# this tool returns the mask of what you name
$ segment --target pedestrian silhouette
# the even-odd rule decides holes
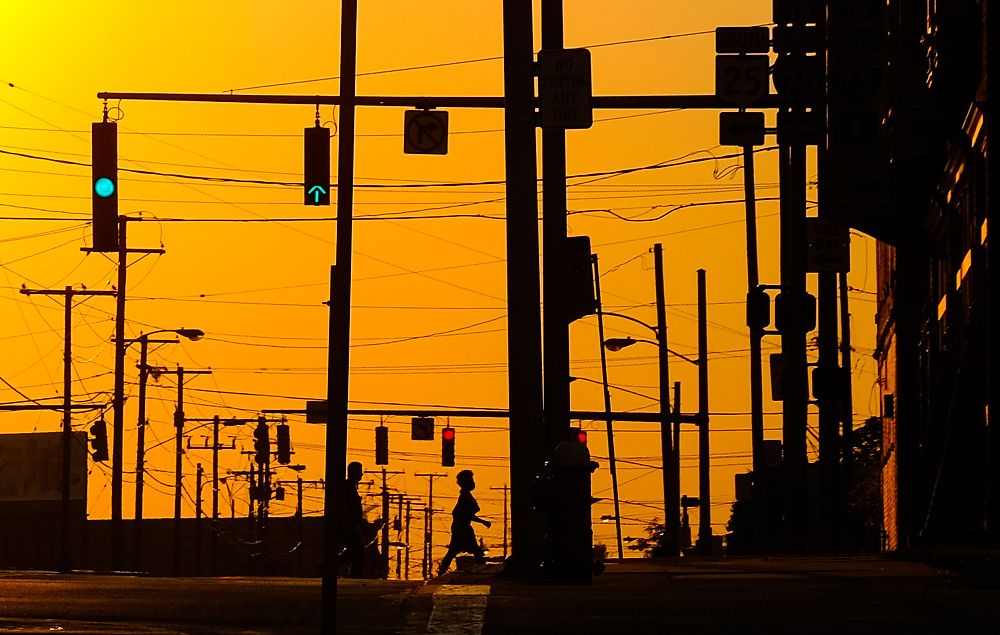
[[[358,486],[364,473],[363,465],[358,462],[351,462],[347,467],[347,477],[343,492],[342,511],[342,539],[345,547],[338,559],[338,566],[350,562],[350,578],[362,578],[366,562],[365,547],[366,522],[361,497],[358,491]]]
[[[484,562],[484,552],[477,539],[471,523],[476,521],[489,529],[491,522],[477,517],[480,508],[472,493],[476,486],[474,480],[473,472],[469,470],[463,470],[457,474],[456,480],[461,489],[458,499],[452,513],[453,519],[451,529],[452,535],[448,551],[441,563],[438,571],[438,575],[445,573],[448,569],[453,559],[460,553],[471,553],[479,565]]]

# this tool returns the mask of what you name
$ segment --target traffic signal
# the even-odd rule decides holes
[[[575,432],[580,443],[585,444],[587,443],[587,432],[581,429],[576,429]]]
[[[99,252],[114,252],[118,250],[117,124],[113,122],[94,122],[92,126],[92,220],[93,250]]]
[[[314,206],[330,206],[330,129],[318,126],[304,129],[304,204]]]
[[[93,457],[94,461],[101,462],[109,460],[107,429],[105,420],[102,418],[95,422],[90,429],[90,433],[92,437],[91,442],[93,449]]]
[[[265,465],[269,463],[269,456],[270,452],[269,441],[269,432],[267,424],[264,419],[259,420],[254,432],[255,462],[259,465]]]
[[[388,426],[381,425],[375,428],[375,463],[378,465],[388,465]]]
[[[447,427],[442,430],[442,466],[447,467],[453,467],[455,464],[455,431],[452,427]]]
[[[771,319],[770,296],[762,289],[759,287],[747,293],[746,322],[748,327],[760,329],[766,329],[770,324]]]
[[[287,424],[281,423],[276,428],[277,459],[279,464],[286,465],[290,463],[290,456],[291,452],[290,445],[290,430]]]

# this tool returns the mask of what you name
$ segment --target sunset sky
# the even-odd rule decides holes
[[[241,0],[107,3],[57,0],[46,3],[3,3],[0,48],[0,324],[0,377],[34,400],[62,395],[62,298],[21,295],[18,289],[110,288],[116,281],[115,259],[80,251],[90,244],[90,123],[101,119],[100,91],[337,95],[340,11],[338,2]],[[185,385],[186,416],[253,417],[263,409],[303,408],[306,400],[325,398],[330,264],[334,262],[336,208],[302,206],[302,131],[314,122],[315,106],[125,102],[108,104],[119,123],[119,167],[155,172],[120,174],[120,213],[141,222],[129,223],[129,247],[166,249],[166,254],[129,257],[126,336],[164,328],[200,328],[208,335],[201,341],[166,345],[150,352],[151,365],[213,370]],[[350,396],[352,408],[507,408],[504,186],[473,184],[504,179],[503,111],[450,109],[449,153],[444,157],[402,154],[403,108],[358,109]],[[569,179],[569,235],[588,235],[600,262],[605,308],[655,324],[652,246],[664,245],[670,347],[683,354],[696,355],[696,269],[707,270],[711,398],[713,527],[723,534],[734,496],[733,475],[751,469],[743,175],[735,148],[718,146],[718,111],[597,111],[593,128],[567,133],[568,173],[575,175],[692,159],[708,160],[603,179]],[[696,3],[668,0],[565,0],[565,46],[591,48],[595,95],[714,93],[714,28],[770,24],[771,0],[712,0]],[[358,95],[503,95],[501,0],[412,2],[361,0],[359,12]],[[452,476],[464,467],[476,471],[477,497],[493,528],[476,531],[497,548],[502,535],[502,492],[489,489],[509,483],[507,420],[451,418],[457,433],[457,467],[440,467],[440,442],[411,442],[408,417],[390,417],[390,469],[393,489],[425,497],[428,472],[450,475],[435,483],[435,507],[449,513],[458,490]],[[663,516],[658,426],[624,422],[615,428],[625,536],[643,536],[645,523]],[[73,312],[73,399],[111,405],[115,300],[81,296]],[[855,421],[877,414],[874,365],[874,240],[852,232],[851,298]],[[169,374],[148,384],[146,516],[172,515],[175,381]],[[656,349],[638,345],[608,356],[614,410],[657,411]],[[761,282],[778,284],[777,155],[771,136],[756,156]],[[587,317],[571,326],[572,408],[603,410],[596,317]],[[601,465],[594,477],[595,540],[614,548],[614,526],[597,521],[612,510],[604,423],[585,421],[591,451]],[[133,516],[138,346],[131,346],[126,363],[124,517]],[[294,463],[305,464],[304,479],[323,478],[324,429],[290,415]],[[350,457],[374,472],[374,417],[356,418],[349,425]],[[247,470],[253,430],[249,426],[224,431],[223,470]],[[88,511],[92,518],[110,517],[110,464],[91,464]],[[3,432],[58,431],[60,412],[2,413]],[[697,495],[697,438],[693,426],[681,436],[682,494]],[[185,515],[193,515],[195,465],[211,468],[211,452],[190,449],[185,455]],[[670,379],[681,381],[683,410],[697,409],[696,367],[675,360]],[[222,515],[247,513],[247,482],[230,478],[222,490]],[[771,403],[765,364],[766,439],[780,439],[780,403]],[[639,325],[608,317],[607,336],[650,337]],[[321,514],[321,490],[306,491],[306,514]],[[271,505],[273,516],[294,513],[294,495]],[[188,424],[193,445],[205,445],[210,429]],[[337,111],[324,105],[319,118],[336,133]],[[435,538],[441,557],[449,523],[441,516]],[[4,384],[0,401],[13,404],[24,399]],[[86,430],[97,413],[79,414],[73,428]],[[810,458],[816,457],[815,412],[810,415]],[[764,339],[764,357],[778,350],[777,337]],[[211,181],[219,177],[273,182],[253,184]],[[295,479],[293,471],[279,468],[277,479]]]

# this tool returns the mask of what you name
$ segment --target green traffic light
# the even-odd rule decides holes
[[[101,177],[94,183],[94,190],[97,195],[102,198],[107,198],[113,195],[115,191],[115,185],[113,181],[105,177]]]

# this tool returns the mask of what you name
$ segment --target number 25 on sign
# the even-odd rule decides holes
[[[769,57],[765,55],[716,55],[716,97],[736,107],[747,107],[767,95],[769,91],[768,72]]]

